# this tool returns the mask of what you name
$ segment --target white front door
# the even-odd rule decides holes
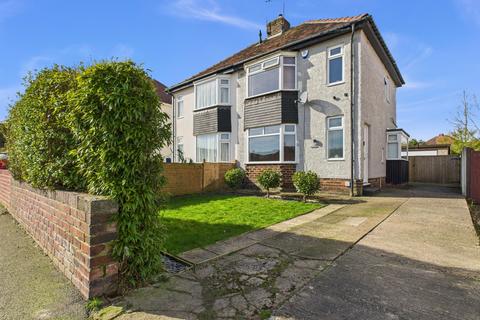
[[[369,173],[369,125],[365,124],[364,126],[363,145],[363,181],[365,184],[368,183]]]

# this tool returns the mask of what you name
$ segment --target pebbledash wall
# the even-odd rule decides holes
[[[114,294],[117,288],[118,270],[118,263],[114,261],[110,255],[112,241],[117,238],[116,226],[111,217],[118,212],[118,206],[115,202],[102,197],[79,193],[60,191],[49,191],[36,189],[25,183],[14,180],[8,170],[0,170],[0,202],[7,208],[9,212],[25,229],[52,260],[57,267],[79,290],[86,299],[96,296]]]

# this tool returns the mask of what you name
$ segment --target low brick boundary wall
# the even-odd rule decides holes
[[[257,178],[263,170],[270,169],[280,172],[281,176],[280,190],[293,190],[294,188],[292,179],[293,175],[296,171],[296,164],[246,164],[245,169],[248,182],[248,186],[251,188],[260,188],[257,182]]]
[[[116,203],[103,197],[93,196],[86,194],[62,191],[49,191],[36,189],[25,183],[13,180],[7,170],[0,170],[0,202],[7,208],[9,212],[26,230],[43,250],[51,259],[59,270],[76,286],[85,298],[90,298],[96,296],[113,294],[117,290],[118,268],[118,263],[113,260],[110,255],[112,240],[117,239],[116,226],[111,217],[119,211]]]

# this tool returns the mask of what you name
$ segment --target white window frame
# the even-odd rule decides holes
[[[251,98],[266,95],[274,92],[283,91],[298,91],[298,59],[296,53],[282,53],[275,56],[251,63],[245,65],[246,77],[246,98]],[[272,68],[278,66],[279,70],[279,83],[278,89],[271,91],[255,95],[249,96],[249,77],[252,75],[263,72]],[[295,89],[285,89],[283,85],[284,66],[295,66]],[[283,57],[295,58],[295,64],[284,64]],[[276,63],[269,66],[265,67],[265,63],[271,61],[276,59]],[[252,72],[250,70],[252,67],[256,67],[258,64],[261,68]]]
[[[326,120],[326,157],[328,161],[344,161],[345,159],[345,134],[344,117],[342,114],[341,116],[337,116],[327,117]],[[332,131],[342,131],[342,157],[340,158],[330,158],[329,155],[329,133]],[[330,127],[329,123],[331,119],[341,119],[341,126],[339,126],[331,128]]]
[[[175,111],[177,119],[182,119],[184,116],[185,110],[185,106],[183,98],[183,96],[178,96],[175,103],[176,103],[176,106]],[[182,113],[180,114],[179,110],[180,110],[179,106],[180,102],[182,105]]]
[[[231,106],[231,91],[232,93],[231,84],[231,80],[229,76],[218,76],[206,78],[194,83],[194,111],[206,109],[216,106]],[[210,82],[215,81],[215,97],[216,101],[211,105],[205,106],[198,108],[197,105],[197,93],[198,87],[204,84]],[[228,87],[229,90],[228,95],[228,102],[221,102],[221,92],[220,87]],[[229,84],[227,85],[222,85],[220,80],[228,80]]]
[[[179,147],[182,146],[182,151],[184,159],[185,159],[185,153],[183,140],[183,136],[179,136],[175,139],[177,140],[175,153],[176,155],[176,161],[178,162],[180,161],[179,156]]]
[[[231,138],[232,136],[230,132],[217,132],[219,133],[215,133],[203,134],[206,135],[211,135],[215,134],[216,136],[215,140],[216,139],[215,143],[217,151],[216,154],[216,159],[214,159],[215,164],[216,163],[227,163],[231,162],[232,156],[232,150],[231,145],[232,147]],[[220,155],[221,148],[220,150],[222,142],[223,143],[228,143],[229,147],[228,160],[224,161],[221,161],[221,153]],[[195,137],[195,159],[197,163],[201,163],[204,161],[198,159],[197,140],[199,136],[204,136],[202,135],[198,135],[196,136]],[[222,139],[222,134],[228,134],[228,138],[226,139]]]
[[[340,45],[333,46],[327,48],[327,73],[326,82],[327,86],[332,86],[344,83],[345,81],[345,62],[344,49],[344,45],[342,44]],[[330,83],[330,62],[331,60],[339,58],[340,56],[342,59],[342,79],[339,81],[334,82]],[[334,49],[338,49],[336,48],[340,48],[340,53],[338,54],[331,55],[330,52]]]
[[[274,125],[252,128],[247,129],[245,133],[246,137],[246,156],[245,163],[248,164],[298,164],[299,151],[297,130],[297,124],[279,124],[281,125]],[[279,141],[279,161],[250,161],[249,157],[250,151],[250,138],[258,137],[273,136],[279,136]],[[295,161],[283,161],[284,157],[284,135],[295,135]],[[265,127],[273,127],[275,126],[279,126],[280,128],[278,133],[265,134]],[[250,135],[250,129],[258,129],[260,128],[262,129],[262,134]],[[285,132],[285,126],[294,126],[294,132]]]
[[[384,77],[384,91],[385,101],[388,103],[392,102],[391,101],[390,96],[391,98],[391,88],[389,79],[386,77]]]
[[[408,161],[409,154],[408,145],[409,136],[400,131],[387,131],[386,138],[386,160],[403,160]],[[390,143],[396,143],[397,145],[397,157],[395,158],[389,157],[388,150],[388,144]],[[407,155],[403,156],[402,155],[402,143],[404,143],[404,141],[407,147],[406,154]],[[390,141],[388,137],[393,136],[397,137],[395,141]]]

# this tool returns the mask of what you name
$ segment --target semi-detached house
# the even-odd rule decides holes
[[[363,185],[382,186],[385,182],[388,159],[401,160],[401,145],[408,135],[396,125],[396,90],[404,84],[402,76],[370,14],[351,17],[307,21],[293,28],[282,15],[267,24],[267,37],[169,89],[174,98],[175,111],[173,121],[175,157],[200,162],[228,162],[235,161],[246,170],[249,181],[255,184],[258,173],[267,167],[281,171],[283,188],[292,188],[291,176],[295,171],[312,170],[320,176],[323,190],[341,190],[361,193]]]

